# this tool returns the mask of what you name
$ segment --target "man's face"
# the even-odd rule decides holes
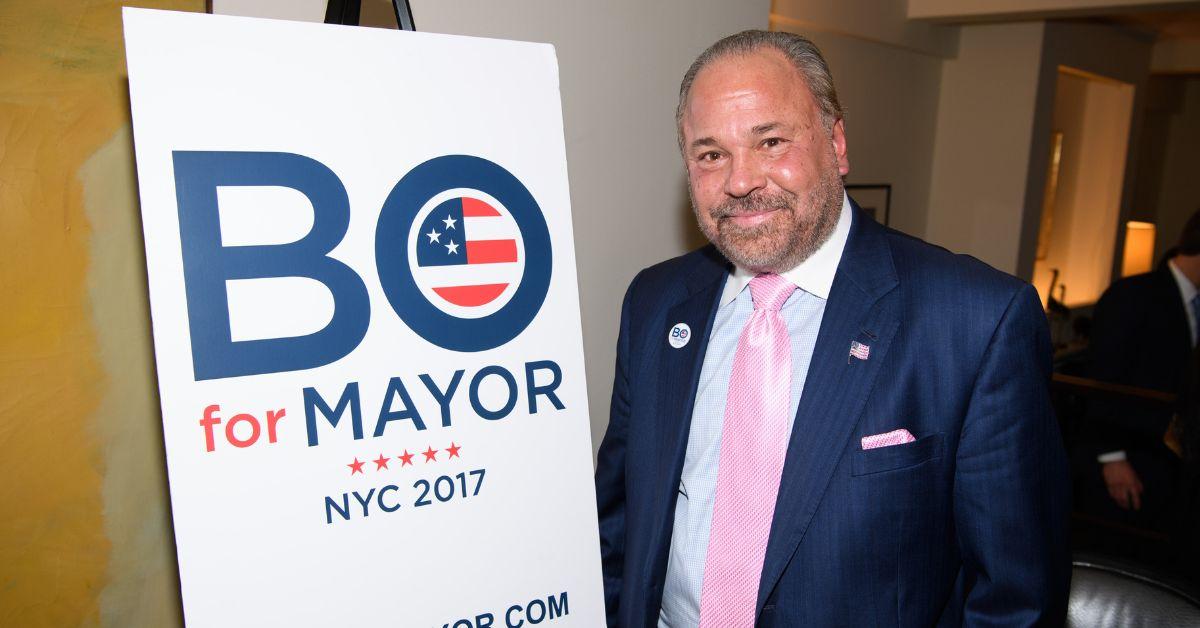
[[[820,111],[802,76],[780,52],[765,50],[745,55],[732,55],[716,60],[699,72],[693,83],[681,120],[683,147],[693,205],[701,231],[729,259],[742,268],[757,272],[785,272],[809,257],[832,233],[842,206],[842,177],[849,172],[843,124],[839,119],[829,131],[823,125]]]

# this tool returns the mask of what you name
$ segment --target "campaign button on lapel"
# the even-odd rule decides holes
[[[676,349],[681,348],[688,344],[691,338],[691,328],[685,323],[677,323],[671,329],[668,335],[668,341],[671,346]]]

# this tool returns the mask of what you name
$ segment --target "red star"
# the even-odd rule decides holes
[[[427,463],[430,461],[436,461],[436,452],[440,450],[435,450],[430,447],[428,447],[426,451],[423,453],[425,457],[425,462]]]
[[[345,465],[351,468],[351,475],[358,473],[363,473],[362,467],[365,463],[357,460],[356,456],[353,463]]]
[[[401,462],[402,466],[407,466],[412,464],[412,459],[415,454],[411,454],[405,450],[403,455],[397,457]]]
[[[460,457],[458,453],[461,447],[452,442],[451,446],[445,449],[449,453],[449,458]]]
[[[382,456],[382,452],[379,457],[373,461],[377,466],[376,470],[387,469],[388,467],[388,461],[390,458]]]

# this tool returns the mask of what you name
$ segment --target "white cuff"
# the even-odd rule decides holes
[[[1097,457],[1098,462],[1105,463],[1123,461],[1127,460],[1126,452],[1123,450],[1117,450],[1102,454]]]

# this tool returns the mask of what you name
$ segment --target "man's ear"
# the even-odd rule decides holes
[[[834,124],[832,128],[831,139],[840,175],[844,177],[849,174],[850,168],[848,159],[846,139],[843,119],[839,118]]]

